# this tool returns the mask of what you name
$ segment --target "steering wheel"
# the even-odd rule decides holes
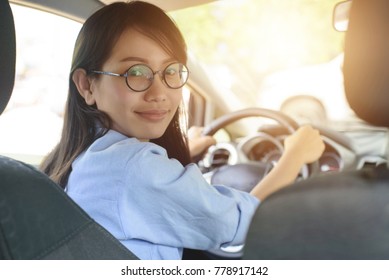
[[[209,157],[213,157],[213,152],[218,149],[227,149],[234,160],[204,175],[214,185],[220,184],[232,187],[243,191],[250,192],[253,187],[272,169],[273,165],[270,163],[260,162],[247,159],[243,154],[241,150],[241,144],[236,147],[231,145],[227,146],[219,143],[207,149],[209,150],[203,157],[203,163],[211,161]],[[240,119],[251,117],[262,117],[274,120],[285,130],[287,134],[292,134],[298,129],[299,125],[292,119],[281,112],[268,109],[258,108],[248,108],[224,115],[204,127],[203,135],[213,136],[218,130]],[[265,132],[260,132],[257,134],[244,138],[240,143],[246,143],[258,137],[264,138],[278,148],[279,152],[283,153],[283,144],[279,139]],[[305,179],[318,170],[318,163],[316,162],[303,166],[301,176]]]

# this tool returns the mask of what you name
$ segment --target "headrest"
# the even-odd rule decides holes
[[[375,125],[389,127],[389,0],[353,0],[350,12],[348,29],[345,37],[344,76],[345,89],[346,97],[350,106],[360,118]]]
[[[13,89],[15,76],[16,47],[15,32],[14,22],[12,12],[8,0],[0,0],[0,114],[3,112],[10,98]]]

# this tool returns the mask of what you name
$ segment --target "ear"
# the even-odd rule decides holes
[[[96,101],[95,100],[94,96],[91,90],[91,86],[90,79],[87,75],[86,71],[81,68],[77,68],[74,72],[72,76],[72,79],[76,86],[78,90],[78,91],[88,105],[94,105]]]

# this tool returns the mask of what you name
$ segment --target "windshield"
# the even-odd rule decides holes
[[[344,33],[335,31],[332,26],[333,9],[338,0],[319,1],[305,0],[291,0],[287,1],[271,0],[223,0],[171,13],[185,36],[190,50],[201,62],[208,76],[222,95],[230,110],[256,106],[278,110],[282,109],[292,114],[296,115],[301,104],[310,104],[313,109],[309,116],[296,116],[301,118],[326,118],[334,120],[343,119],[351,114],[344,98],[342,72],[341,72]],[[300,96],[292,102],[288,99],[293,96]],[[307,100],[306,96],[314,97]]]

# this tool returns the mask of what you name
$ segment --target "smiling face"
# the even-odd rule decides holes
[[[145,141],[161,137],[175,114],[182,99],[182,89],[171,89],[166,86],[161,79],[160,75],[156,74],[153,82],[150,88],[143,92],[134,92],[128,88],[124,77],[117,77],[105,75],[101,75],[89,78],[89,89],[86,94],[81,93],[88,105],[96,104],[97,108],[107,114],[110,118],[112,122],[112,129],[130,137],[134,137],[140,140]],[[150,38],[133,29],[129,29],[123,33],[112,50],[111,55],[99,70],[123,74],[130,67],[139,63],[148,65],[154,71],[163,70],[170,64],[176,61],[163,50],[163,48]]]

